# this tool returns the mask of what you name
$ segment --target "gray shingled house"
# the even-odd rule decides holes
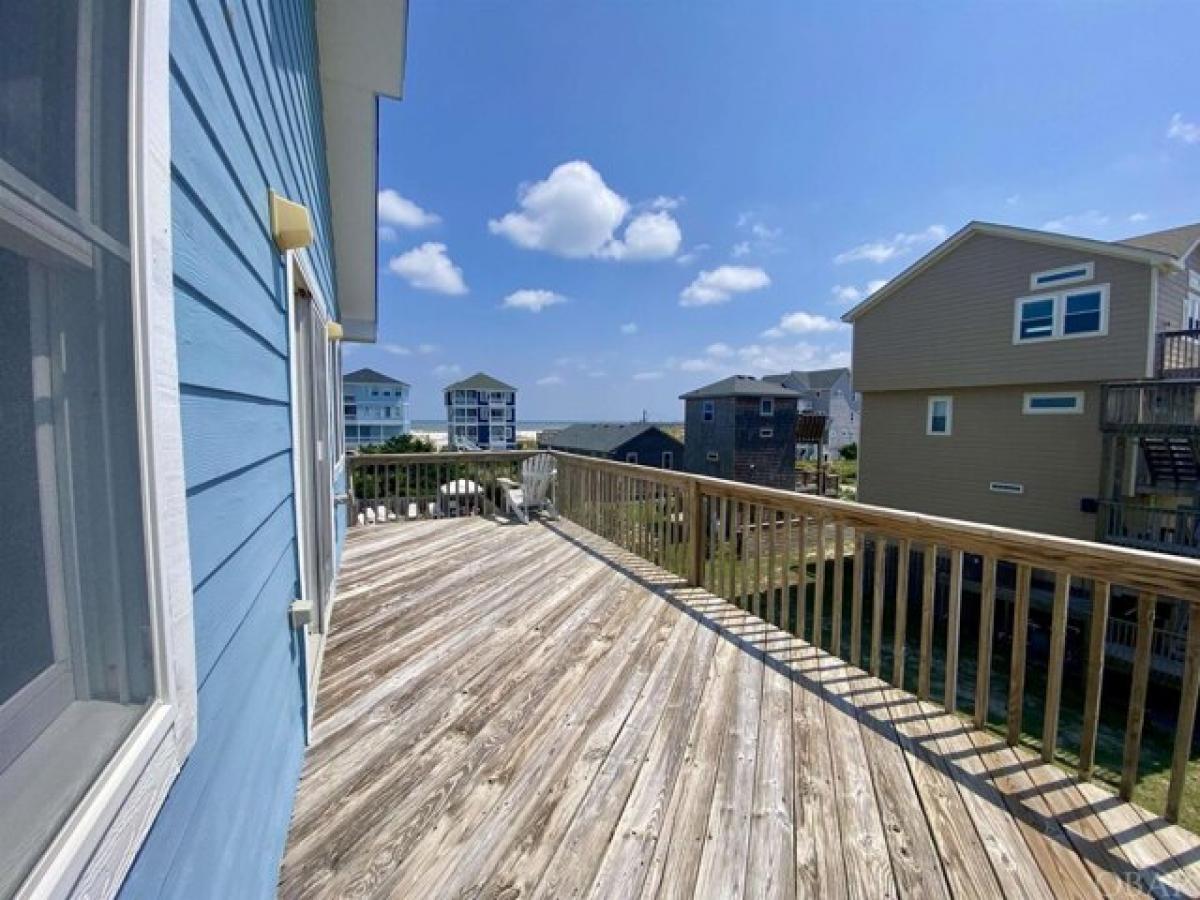
[[[773,382],[799,392],[799,410],[824,415],[828,421],[826,440],[827,458],[837,458],[841,448],[858,442],[861,416],[861,396],[854,391],[850,368],[843,367],[829,369],[791,372],[765,376],[763,380]],[[815,453],[815,445],[804,445],[797,454]]]
[[[644,422],[629,423],[581,423],[572,425],[539,438],[539,447],[666,469],[675,469],[681,466],[684,454],[684,444],[658,426]]]
[[[686,471],[777,488],[795,489],[796,432],[799,393],[778,384],[747,376],[732,376],[681,395],[685,405],[685,438],[684,467]]]

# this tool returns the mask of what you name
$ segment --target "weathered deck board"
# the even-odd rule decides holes
[[[1196,897],[1200,839],[971,726],[694,587],[567,522],[506,526],[482,519],[395,524],[355,530],[348,538],[317,708],[316,722],[278,886],[283,897],[628,897],[1063,896],[1137,895],[1168,888]]]

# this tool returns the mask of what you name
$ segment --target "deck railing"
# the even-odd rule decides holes
[[[1102,387],[1102,428],[1113,429],[1144,430],[1195,433],[1200,429],[1200,378],[1178,378],[1173,380],[1117,382],[1107,384]]]
[[[1200,509],[1167,509],[1117,501],[1102,501],[1098,505],[1105,540],[1119,545],[1200,558]]]
[[[855,665],[864,660],[870,672],[906,689],[906,654],[916,648],[915,693],[927,700],[932,694],[936,602],[945,613],[942,706],[957,713],[963,622],[978,621],[977,660],[971,711],[976,726],[988,725],[994,637],[999,623],[1012,636],[1007,709],[1000,722],[1011,745],[1021,740],[1032,582],[1053,584],[1041,751],[1046,762],[1056,758],[1067,647],[1068,608],[1073,588],[1088,587],[1092,600],[1078,769],[1088,779],[1095,764],[1110,596],[1117,592],[1137,595],[1129,696],[1102,700],[1128,703],[1119,794],[1129,800],[1137,781],[1158,602],[1190,603],[1177,726],[1164,816],[1175,822],[1180,809],[1200,687],[1200,561],[752,486],[734,482],[554,452],[558,461],[557,504],[564,517]],[[915,641],[909,638],[909,592],[920,599]],[[997,623],[998,595],[1011,602],[1011,622]],[[883,672],[885,656],[890,656],[890,672]]]
[[[1160,332],[1156,336],[1156,373],[1159,378],[1173,378],[1177,377],[1190,378],[1200,377],[1200,328]]]
[[[504,508],[498,478],[518,479],[521,462],[533,455],[533,451],[492,451],[354,455],[348,458],[350,501],[348,508],[352,525],[362,516],[365,521],[449,518],[493,513]]]

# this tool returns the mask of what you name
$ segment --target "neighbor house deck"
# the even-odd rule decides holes
[[[429,897],[608,897],[1067,896],[1200,894],[1200,844],[1193,835],[933,706],[918,700],[565,520],[517,526],[475,517],[354,528],[347,540],[313,730],[279,883],[283,897],[354,896]]]

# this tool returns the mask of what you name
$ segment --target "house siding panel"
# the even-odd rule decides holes
[[[1091,382],[1144,377],[1146,369],[1150,321],[1150,269],[1148,265],[988,235],[976,235],[859,318],[854,327],[854,387],[861,392],[1084,380]],[[1013,345],[1015,299],[1044,291],[1030,290],[1030,275],[1035,272],[1087,261],[1095,262],[1095,283],[1110,284],[1110,316],[1107,336]]]
[[[304,691],[301,635],[288,626],[287,609],[297,590],[288,373],[288,333],[285,271],[269,235],[268,188],[308,206],[317,240],[305,251],[328,315],[337,317],[312,0],[173,0],[171,11],[172,208],[181,397],[199,686],[198,740],[121,889],[125,897],[270,896],[274,888],[304,746]]]
[[[1087,539],[1094,537],[1095,515],[1080,512],[1080,500],[1098,496],[1101,444],[1099,426],[1100,386],[1093,384],[1044,384],[1009,387],[936,390],[953,397],[952,435],[926,435],[927,391],[885,391],[865,393],[862,424],[865,452],[860,462],[859,500],[866,503]],[[1025,391],[1085,391],[1084,413],[1067,415],[1027,415],[1022,412]],[[992,481],[1022,484],[1025,492],[1019,495],[997,494],[988,488]]]

